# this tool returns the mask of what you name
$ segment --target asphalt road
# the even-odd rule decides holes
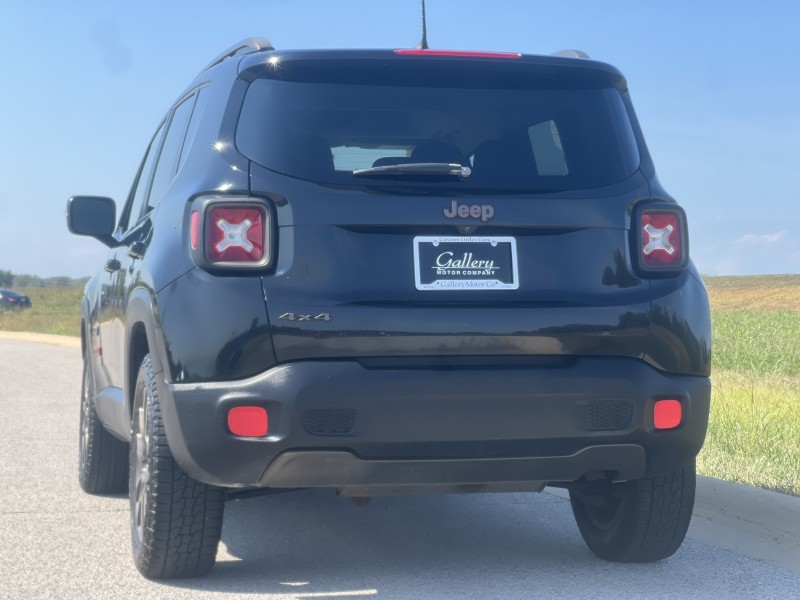
[[[673,558],[655,564],[623,565],[599,561],[585,547],[574,524],[567,500],[553,493],[423,497],[377,499],[363,508],[328,491],[308,491],[228,502],[217,566],[206,578],[166,583],[151,583],[140,576],[131,561],[127,497],[88,497],[77,486],[77,429],[81,367],[78,349],[0,339],[0,598],[19,599],[50,598],[248,598],[254,594],[271,599],[378,597],[386,599],[603,598],[710,598],[800,598],[800,538],[779,523],[798,515],[795,499],[757,495],[756,506],[772,504],[778,517],[777,534],[754,519],[726,519],[719,511],[695,517],[702,524]],[[708,536],[702,529],[722,521],[724,529]],[[745,531],[736,531],[739,522],[753,529],[760,542]],[[720,540],[722,548],[701,540]]]

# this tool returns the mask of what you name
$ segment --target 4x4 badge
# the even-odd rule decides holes
[[[321,313],[316,315],[310,314],[303,314],[291,312],[287,312],[277,317],[280,319],[292,321],[331,321],[333,317],[328,313]]]
[[[481,222],[486,222],[493,218],[495,212],[493,205],[483,204],[479,205],[475,204],[470,205],[466,204],[460,204],[455,200],[453,200],[450,207],[443,209],[443,214],[447,219],[458,218],[480,218]]]

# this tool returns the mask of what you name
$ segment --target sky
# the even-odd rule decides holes
[[[431,48],[489,50],[544,54],[567,48],[583,49],[593,58],[613,64],[624,73],[661,183],[688,212],[692,259],[703,274],[800,273],[800,5],[797,0],[752,2],[615,0],[555,2],[524,0],[428,0],[428,38]],[[199,71],[220,52],[246,36],[263,36],[279,48],[399,48],[416,46],[421,34],[420,0],[229,0],[217,2],[175,0],[127,2],[2,0],[0,10],[0,269],[42,276],[87,276],[102,267],[106,250],[97,240],[69,235],[63,215],[70,195],[103,195],[123,203],[149,139],[169,107]]]

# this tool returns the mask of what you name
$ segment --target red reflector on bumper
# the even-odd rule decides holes
[[[238,436],[247,437],[262,437],[266,436],[268,429],[268,413],[263,407],[243,406],[232,408],[228,413],[228,427],[231,433]]]
[[[660,430],[676,428],[681,423],[682,417],[682,406],[680,401],[671,399],[657,400],[654,406],[654,428]]]

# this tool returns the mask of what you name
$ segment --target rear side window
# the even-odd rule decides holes
[[[129,197],[128,203],[120,218],[120,229],[125,230],[136,224],[145,211],[146,202],[148,197],[154,169],[160,151],[166,124],[162,123],[153,138],[141,165]]]
[[[253,81],[247,93],[237,129],[237,147],[249,158],[270,169],[290,176],[324,183],[362,185],[376,182],[352,175],[354,170],[397,164],[427,162],[457,163],[471,167],[472,174],[463,181],[447,178],[379,178],[379,184],[501,191],[552,192],[600,187],[618,182],[632,175],[639,166],[639,152],[620,91],[613,87],[554,89],[498,89],[491,86],[449,87],[272,80],[266,78]]]
[[[196,99],[194,106],[179,159],[178,170],[182,167],[186,159],[189,150],[194,142],[199,126],[202,117],[208,102],[209,94],[206,88],[201,88],[196,95]]]
[[[154,207],[159,201],[177,173],[179,157],[184,144],[188,126],[195,100],[195,96],[191,96],[176,107],[168,129],[155,173],[148,203],[150,208]]]

